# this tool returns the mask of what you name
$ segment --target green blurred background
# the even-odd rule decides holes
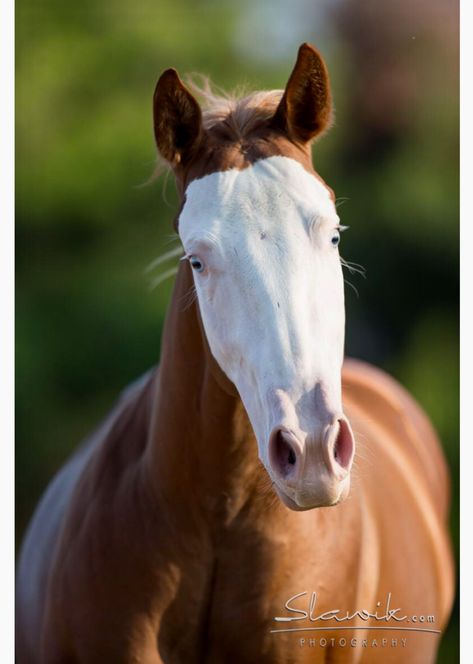
[[[16,301],[17,405],[16,499],[18,543],[38,498],[55,471],[108,410],[123,387],[158,361],[162,326],[173,279],[150,291],[145,268],[158,254],[176,245],[172,229],[177,200],[172,178],[163,177],[151,186],[144,186],[155,164],[150,102],[156,80],[163,69],[173,65],[181,72],[203,72],[226,89],[245,82],[250,89],[284,87],[300,42],[311,41],[323,51],[331,73],[337,113],[336,128],[314,148],[315,166],[344,202],[339,212],[350,231],[343,235],[342,256],[366,267],[366,279],[346,274],[360,294],[347,287],[347,353],[374,362],[394,374],[422,403],[439,431],[452,472],[452,534],[458,555],[458,179],[458,6],[448,0],[363,0],[276,1],[182,0],[83,0],[80,4],[59,0],[16,0],[17,111],[17,297]],[[437,660],[446,664],[458,661],[458,610],[457,606]]]

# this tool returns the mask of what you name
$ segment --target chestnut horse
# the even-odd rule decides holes
[[[352,359],[343,364],[344,322],[343,278],[338,247],[341,229],[332,191],[312,167],[311,142],[331,126],[332,106],[327,68],[317,50],[304,43],[284,91],[260,92],[241,99],[206,97],[209,107],[205,112],[172,68],[161,74],[154,96],[154,127],[158,151],[174,171],[181,198],[177,227],[184,250],[163,335],[160,366],[129,388],[104,424],[58,474],[42,499],[25,538],[18,573],[17,657],[20,664],[218,663],[395,662],[426,664],[434,662],[441,633],[447,622],[453,599],[453,567],[447,527],[448,475],[440,445],[426,416],[408,393],[382,371]]]

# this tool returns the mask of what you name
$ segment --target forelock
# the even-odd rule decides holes
[[[223,123],[230,133],[229,139],[232,133],[235,141],[244,140],[253,132],[272,118],[278,106],[283,94],[284,90],[257,91],[247,95],[241,88],[228,93],[213,86],[208,78],[200,77],[201,81],[199,84],[194,76],[186,81],[190,89],[202,103],[204,128],[210,130]]]

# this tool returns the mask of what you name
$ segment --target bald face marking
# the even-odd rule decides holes
[[[303,443],[306,438],[342,415],[340,380],[344,339],[344,300],[342,272],[337,248],[339,219],[328,189],[296,161],[288,157],[274,156],[259,161],[244,170],[233,169],[204,176],[189,184],[179,222],[180,236],[192,267],[202,320],[211,351],[222,369],[239,391],[257,437],[260,457],[271,475],[271,463],[268,442],[275,427],[283,424]]]

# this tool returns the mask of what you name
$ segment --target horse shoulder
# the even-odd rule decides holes
[[[411,395],[392,378],[382,371],[362,362],[350,360],[345,363],[343,374],[344,403],[354,429],[357,442],[358,463],[354,470],[354,482],[360,485],[374,520],[381,551],[380,562],[380,590],[395,593],[409,605],[414,613],[423,605],[430,606],[441,626],[449,614],[454,594],[454,574],[451,546],[449,541],[447,523],[449,496],[448,470],[439,440],[426,415]]]
[[[79,523],[71,523],[71,504],[78,500],[77,495],[82,478],[87,475],[89,466],[100,451],[114,425],[128,405],[135,399],[149,378],[148,374],[127,388],[120,397],[118,403],[95,433],[80,447],[59,471],[50,483],[42,497],[34,513],[26,533],[20,554],[17,572],[16,634],[18,662],[36,662],[39,654],[47,602],[50,594],[49,587],[57,561],[58,549],[66,528],[79,528]]]
[[[410,463],[415,467],[420,481],[427,482],[432,499],[441,518],[446,520],[449,506],[450,488],[448,469],[440,441],[426,413],[412,395],[392,377],[380,369],[359,360],[347,359],[344,364],[342,380],[344,400],[347,405],[361,409],[365,421],[370,421],[388,431],[398,447],[409,454]]]

